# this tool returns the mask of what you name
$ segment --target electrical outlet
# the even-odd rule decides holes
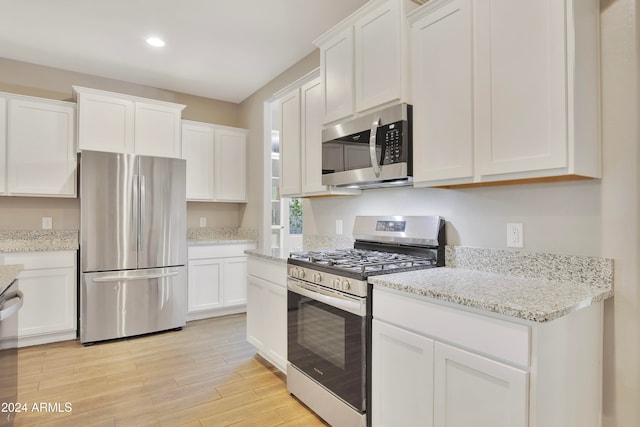
[[[207,218],[205,217],[200,217],[199,220],[199,226],[202,227],[206,227],[207,225]]]
[[[507,247],[523,248],[524,244],[523,227],[523,223],[507,223]]]
[[[336,222],[336,235],[342,235],[343,233],[343,223],[341,219],[337,219]]]
[[[52,229],[52,217],[42,217],[42,229],[43,229],[47,230]]]

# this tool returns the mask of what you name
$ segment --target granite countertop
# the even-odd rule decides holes
[[[0,253],[25,252],[54,251],[76,251],[79,247],[78,230],[4,230],[0,232]]]
[[[301,249],[273,248],[267,249],[260,249],[248,250],[244,252],[250,256],[254,256],[276,262],[286,263],[289,256],[290,252],[295,251]]]
[[[23,269],[23,265],[19,265],[0,265],[0,294],[4,292],[11,284],[13,281]]]
[[[187,246],[209,246],[216,245],[239,244],[248,244],[257,243],[257,234],[256,230],[234,228],[230,227],[200,227],[196,228],[189,228],[187,231]]]
[[[447,267],[376,276],[368,280],[375,286],[389,288],[414,297],[422,297],[484,310],[521,319],[540,323],[550,321],[613,296],[613,261],[609,259],[575,256],[528,253],[524,252],[454,247],[447,247],[446,258]]]

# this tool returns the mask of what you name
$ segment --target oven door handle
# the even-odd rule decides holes
[[[329,292],[330,291],[324,292],[318,289],[311,289],[296,281],[288,279],[287,284],[287,288],[291,291],[303,296],[313,299],[338,309],[343,310],[358,316],[363,317],[366,315],[366,305],[363,298],[363,302],[356,301],[350,298]]]

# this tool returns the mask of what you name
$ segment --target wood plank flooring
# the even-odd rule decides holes
[[[241,314],[191,322],[181,331],[175,331],[83,347],[77,340],[19,349],[19,380],[18,401],[27,405],[27,412],[17,414],[15,426],[235,426],[287,426],[327,426],[324,422],[287,392],[284,375],[260,356],[246,340],[246,315]]]

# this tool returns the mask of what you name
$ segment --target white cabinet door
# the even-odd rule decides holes
[[[526,427],[528,423],[528,373],[524,371],[460,349],[436,342],[434,354],[434,379],[435,383],[434,396],[434,426],[439,427]]]
[[[249,257],[248,263],[247,300],[247,340],[258,349],[261,355],[267,359],[279,369],[286,374],[287,350],[287,299],[286,276],[286,263],[276,263],[260,259],[256,257]]]
[[[301,87],[301,132],[303,144],[302,157],[304,160],[304,167],[302,187],[303,193],[310,193],[326,191],[327,187],[322,184],[322,139],[321,135],[322,127],[322,87],[320,83],[320,78],[316,78]]]
[[[126,153],[134,153],[134,119],[135,113],[134,102],[130,100],[96,93],[78,93],[78,149]]]
[[[24,270],[19,275],[19,289],[24,293],[24,305],[19,314],[19,338],[22,339],[46,334],[75,331],[76,327],[76,292],[75,267],[62,268]]]
[[[7,190],[9,194],[58,196],[75,197],[76,193],[75,109],[72,103],[61,104],[22,99],[10,99],[8,110],[7,166]]]
[[[567,71],[566,6],[565,2],[554,0],[529,1],[525,0],[474,2],[474,16],[475,70],[474,83],[477,109],[475,118],[478,153],[478,171],[480,175],[487,175],[567,167],[567,107]]]
[[[0,97],[0,194],[6,194],[6,179],[7,165],[6,161],[7,127],[7,99]]]
[[[214,127],[206,124],[186,123],[182,124],[182,158],[186,160],[186,194],[187,200],[214,200]]]
[[[135,102],[135,152],[139,154],[162,157],[177,158],[181,158],[181,114],[182,108],[165,105],[140,102]]]
[[[455,0],[428,3],[433,8],[412,24],[412,62],[414,153],[413,158],[414,184],[419,185],[446,180],[457,183],[471,182],[473,178],[473,84],[472,19],[471,0]]]
[[[301,149],[300,116],[300,100],[299,89],[295,89],[287,94],[280,98],[280,112],[281,116],[280,137],[280,173],[281,195],[285,197],[298,195],[302,192],[301,181],[302,166]]]
[[[268,282],[252,275],[249,275],[247,281],[247,340],[260,351],[264,351],[267,345],[268,337],[268,326],[266,322],[266,314],[269,307],[266,303],[266,295]]]
[[[433,379],[434,341],[422,336],[374,319],[372,329],[372,425],[377,427],[414,426],[429,427],[433,425]]]
[[[215,199],[219,201],[242,202],[246,202],[246,142],[247,134],[244,130],[219,127],[215,129],[214,179],[215,195]]]
[[[223,296],[223,306],[229,306],[246,304],[247,300],[247,257],[236,257],[225,259],[224,266],[224,279],[222,292]]]
[[[221,292],[221,288],[223,281],[223,269],[224,259],[220,258],[214,259],[204,259],[190,260],[188,263],[188,312],[191,313],[201,311],[214,309],[222,306]]]
[[[76,292],[77,287],[76,276],[76,259],[77,255],[75,251],[56,251],[48,252],[8,253],[0,255],[0,265],[19,264],[25,266],[18,276],[18,288],[24,295],[24,305],[19,314],[18,345],[21,347],[75,339],[77,319],[76,312],[77,301]]]
[[[324,123],[329,123],[348,116],[352,114],[354,109],[354,93],[353,84],[354,62],[354,44],[353,27],[349,28],[338,34],[333,38],[320,46],[320,58],[321,76],[323,93]]]
[[[282,371],[286,371],[287,355],[287,291],[286,287],[268,282],[266,299],[268,310],[269,345],[267,350],[267,354],[272,362]]]
[[[400,99],[401,95],[402,69],[402,49],[400,9],[400,2],[396,0],[388,0],[356,22],[354,26],[355,40],[355,111],[360,112],[387,102]]]

